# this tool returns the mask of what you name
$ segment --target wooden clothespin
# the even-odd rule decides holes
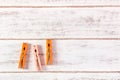
[[[18,68],[23,68],[24,70],[26,62],[26,57],[28,48],[28,44],[27,43],[23,43],[22,46],[22,48],[20,58],[18,66]]]
[[[51,64],[53,63],[52,58],[52,40],[48,39],[47,41],[46,39],[46,65]]]
[[[39,45],[34,45],[33,48],[35,61],[37,70],[42,70],[42,67],[40,57],[38,46]]]

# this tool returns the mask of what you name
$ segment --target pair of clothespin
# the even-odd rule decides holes
[[[24,69],[26,64],[27,56],[28,44],[27,43],[23,43],[22,45],[22,49],[19,62],[18,68],[20,68]],[[36,66],[38,70],[41,70],[42,68],[40,57],[38,46],[39,45],[34,45],[33,48],[33,52],[35,59]]]
[[[53,59],[52,50],[52,40],[48,39],[47,41],[46,39],[46,65],[54,63],[53,62],[52,57]]]

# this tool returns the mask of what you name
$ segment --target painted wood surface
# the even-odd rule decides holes
[[[93,0],[95,1],[91,0],[34,0],[36,1],[32,0],[0,0],[0,6],[69,6],[67,5],[72,6],[86,6],[87,5],[94,6],[98,5],[96,6],[101,5],[105,6],[108,5],[112,6],[116,5],[120,5],[120,0]]]
[[[73,73],[75,74],[71,73],[8,73],[10,74],[6,73],[2,74],[0,72],[0,79],[3,80],[23,80],[27,79],[32,80],[119,80],[120,78],[120,74],[118,73],[101,73],[103,74],[99,73]]]
[[[60,9],[56,8],[23,8],[9,8],[5,9],[1,8],[0,11],[0,18],[1,25],[0,32],[0,38],[3,39],[34,39],[59,38],[101,38],[120,38],[120,29],[119,25],[120,17],[120,8],[58,8]]]
[[[33,41],[27,40],[1,40],[0,43],[0,50],[1,54],[0,59],[0,72],[4,72],[8,71],[13,72],[19,71],[17,72],[25,71],[29,72],[30,71],[37,71],[36,68],[34,60],[34,54],[33,56],[32,46],[36,44],[38,44],[40,47],[40,55],[42,55],[41,59],[42,59],[43,70],[42,71],[58,72],[70,71],[74,72],[89,71],[120,71],[120,50],[120,41],[112,40],[109,41],[105,40],[100,40],[102,41],[96,40],[54,40],[53,43],[53,65],[50,65],[46,66],[45,63],[45,40],[31,40]],[[28,63],[26,69],[24,70],[16,68],[18,67],[18,65],[19,57],[21,49],[21,46],[23,42],[28,42],[30,46],[29,45],[29,50],[27,56],[28,57],[27,62]]]
[[[33,80],[119,80],[120,78],[120,57],[119,53],[120,41],[120,31],[119,27],[120,15],[120,0],[64,0],[0,0],[0,80],[26,80],[24,79]],[[27,56],[28,56],[28,63],[25,70],[19,69],[17,68],[21,47],[22,42],[28,42],[30,46]],[[45,66],[45,38],[51,38],[55,39],[53,43],[54,63],[53,65]],[[34,61],[34,57],[32,53],[32,45],[36,44],[40,45],[39,49],[42,56],[43,61],[42,62],[43,66],[43,70],[39,72],[35,69]]]

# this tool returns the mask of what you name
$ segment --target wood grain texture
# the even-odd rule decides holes
[[[79,6],[91,5],[89,6],[94,5],[112,5],[110,6],[115,5],[120,5],[120,0],[93,0],[95,1],[91,0],[34,0],[36,1],[32,0],[0,0],[0,6],[65,6],[69,5],[72,6],[76,6],[81,5]]]
[[[36,9],[30,8],[19,8],[15,9],[11,8],[6,8],[8,9],[0,9],[0,20],[1,24],[0,31],[0,38],[3,39],[34,39],[53,38],[120,38],[120,29],[119,25],[120,15],[120,8],[76,8],[53,8],[55,9],[48,8],[42,9],[44,8],[34,8]]]
[[[27,42],[31,45],[37,44],[41,46],[40,51],[42,58],[43,71],[54,72],[54,71],[61,72],[70,71],[74,72],[91,71],[120,71],[120,50],[119,51],[120,45],[120,41],[112,40],[113,41],[100,40],[102,41],[96,40],[89,40],[91,41],[85,40],[54,40],[53,43],[53,65],[51,65],[45,66],[45,40],[31,40],[33,41],[27,40],[16,40],[18,41],[12,40],[8,40],[10,41],[5,40],[1,40],[0,43],[0,50],[1,54],[0,59],[0,72],[14,72],[19,71],[17,72],[28,71],[26,72],[33,71],[37,71],[36,68],[34,61],[34,56],[32,52],[32,48],[30,47],[29,47],[27,64],[28,65],[27,69],[23,70],[17,68],[18,64],[19,57],[21,49],[21,46],[22,42]]]
[[[0,72],[0,80],[23,80],[27,79],[32,80],[119,80],[120,78],[120,74],[118,73],[108,73],[110,74],[102,73],[104,74],[96,73],[74,73],[76,74],[69,73],[65,74],[67,73],[11,73],[7,74],[9,73],[1,74]]]
[[[23,80],[27,79],[32,80],[85,80],[120,80],[120,54],[119,56],[120,51],[119,46],[120,48],[120,30],[119,26],[120,14],[120,0],[63,0],[9,0],[0,0],[0,80]],[[53,59],[54,65],[45,66],[45,40],[39,40],[42,39],[47,39],[45,38],[61,39],[63,40],[53,40]],[[27,56],[27,69],[23,70],[17,68],[21,47],[22,42],[28,42],[30,47]],[[40,45],[39,49],[42,56],[42,60],[43,70],[39,72],[35,69],[34,57],[32,51],[31,46],[35,44]]]

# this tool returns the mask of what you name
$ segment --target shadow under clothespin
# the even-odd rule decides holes
[[[28,44],[27,56],[26,60],[26,64],[25,69],[28,69],[29,68],[30,60],[31,54],[30,56],[31,48],[31,44]]]
[[[45,65],[44,67],[45,63],[45,60],[44,55],[42,49],[43,48],[39,45],[37,45],[38,46],[39,56],[41,61],[42,67],[42,69],[46,70],[45,69]]]
[[[56,50],[57,46],[57,45],[55,40],[52,41],[52,47],[53,45],[52,49],[53,59],[53,63],[54,65],[57,64],[57,57],[58,59],[57,55],[57,51],[56,53],[57,49]]]

